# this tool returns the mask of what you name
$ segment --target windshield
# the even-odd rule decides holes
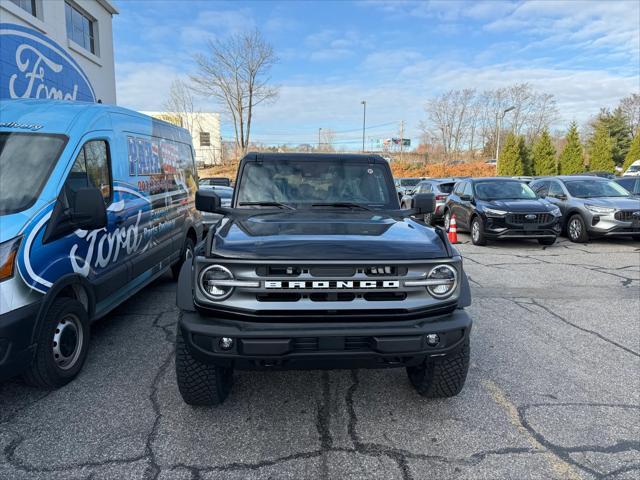
[[[419,178],[410,178],[408,179],[401,179],[400,181],[400,185],[404,187],[408,187],[415,186],[421,181]]]
[[[566,181],[565,184],[568,191],[574,197],[583,198],[606,197],[625,197],[629,195],[629,192],[624,188],[613,181],[576,180],[574,181]]]
[[[631,165],[627,170],[627,172],[636,172],[640,171],[640,165]]]
[[[30,208],[38,197],[60,154],[66,142],[66,137],[59,135],[50,135],[34,133],[14,133],[0,132],[0,215],[16,213]]]
[[[398,208],[391,201],[396,199],[395,190],[390,190],[390,185],[387,181],[388,175],[388,167],[378,164],[347,162],[340,160],[325,161],[298,160],[258,163],[247,163],[242,172],[237,197],[237,204],[241,207],[243,203],[276,202],[283,204],[292,204],[298,207],[321,203],[333,203],[344,202],[360,204],[370,207],[389,208]]]
[[[536,195],[530,187],[524,183],[513,181],[484,181],[475,184],[475,194],[478,199],[489,201],[496,200],[519,199],[537,199]]]

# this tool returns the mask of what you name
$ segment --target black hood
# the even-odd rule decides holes
[[[550,203],[544,200],[538,199],[510,199],[506,200],[483,201],[484,206],[509,212],[519,213],[536,212],[548,212],[552,210],[552,207]]]
[[[229,258],[267,260],[273,259],[328,260],[399,260],[440,258],[448,256],[446,247],[434,230],[410,219],[394,217],[384,212],[348,212],[296,211],[259,214],[248,216],[224,218],[213,234],[212,250],[215,255]]]

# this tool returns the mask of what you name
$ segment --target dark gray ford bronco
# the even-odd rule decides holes
[[[230,391],[234,369],[384,368],[405,366],[411,383],[422,396],[447,397],[460,393],[467,375],[470,354],[469,339],[472,321],[463,308],[470,305],[470,291],[459,252],[449,243],[444,232],[410,218],[434,212],[433,194],[416,194],[412,210],[400,210],[388,161],[376,155],[248,153],[241,161],[231,207],[224,208],[213,191],[199,191],[196,197],[196,209],[223,215],[191,259],[182,266],[178,287],[178,306],[182,310],[177,330],[176,372],[179,389],[185,402],[194,405],[215,405],[224,401]]]

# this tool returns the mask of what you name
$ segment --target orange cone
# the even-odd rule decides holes
[[[448,238],[451,244],[456,244],[458,243],[457,232],[457,224],[455,215],[453,215],[450,221],[449,229],[448,234]]]

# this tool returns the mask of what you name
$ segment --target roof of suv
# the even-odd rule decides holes
[[[361,162],[381,163],[388,164],[386,160],[380,156],[372,154],[332,153],[282,153],[260,152],[248,152],[242,159],[242,161],[280,161],[295,160],[299,161],[330,160],[356,161]]]

